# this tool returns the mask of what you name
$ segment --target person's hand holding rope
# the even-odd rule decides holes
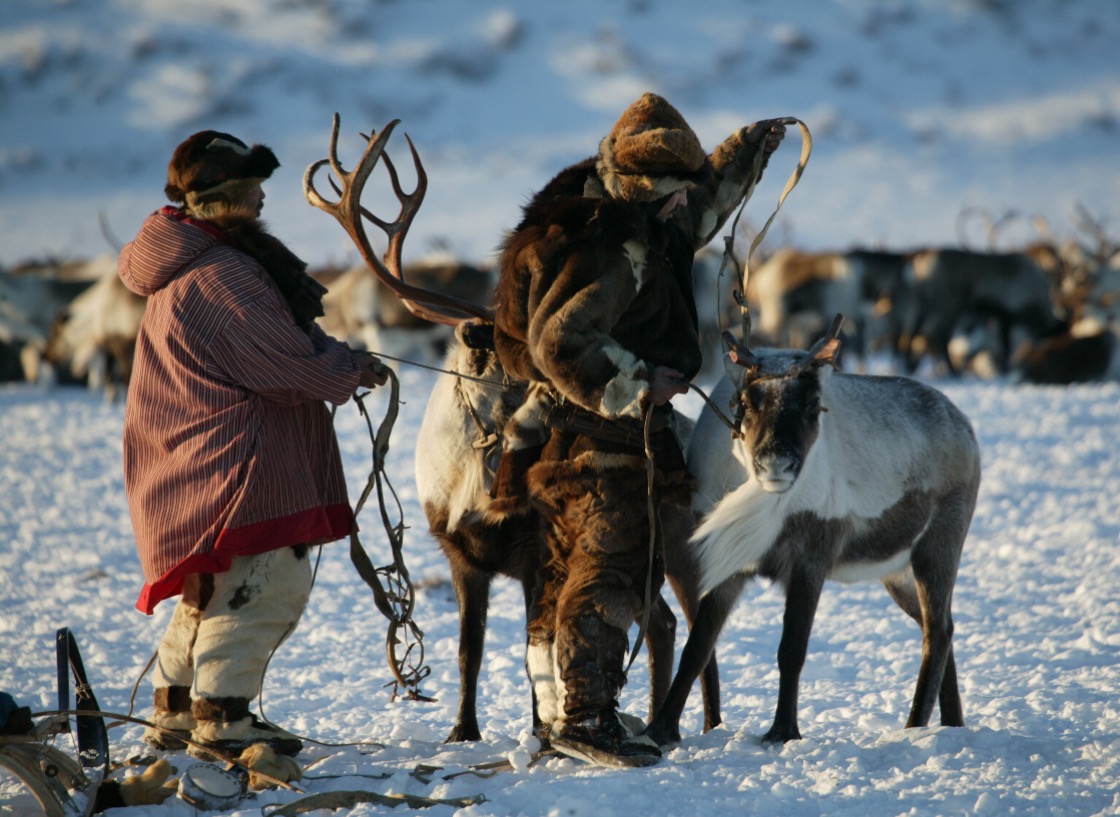
[[[371,389],[386,384],[388,377],[388,370],[384,363],[375,355],[369,352],[358,350],[351,350],[351,360],[361,373],[359,384],[362,387]]]
[[[759,121],[746,126],[746,142],[756,146],[762,143],[764,153],[767,157],[777,150],[786,133],[785,123],[783,119],[768,119]]]

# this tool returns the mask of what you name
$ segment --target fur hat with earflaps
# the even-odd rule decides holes
[[[306,264],[279,240],[270,234],[258,220],[244,212],[228,211],[210,206],[216,201],[235,202],[248,190],[266,180],[280,164],[272,150],[262,145],[249,146],[229,133],[208,130],[195,133],[177,147],[169,164],[165,192],[170,200],[186,206],[187,211],[216,225],[231,243],[256,260],[266,269],[286,300],[298,325],[310,334],[316,318],[324,314],[322,298],[326,291],[323,285],[306,273]]]
[[[260,184],[280,165],[272,150],[262,145],[249,146],[230,134],[211,130],[194,133],[176,148],[168,167],[168,182],[164,191],[171,201],[190,207],[203,200],[221,198],[234,199],[249,187]]]
[[[632,201],[652,201],[705,179],[709,171],[708,159],[696,135],[678,111],[660,95],[646,93],[625,110],[609,133],[600,144],[597,171],[608,193],[614,198]]]

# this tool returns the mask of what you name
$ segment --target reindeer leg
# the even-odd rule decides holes
[[[911,709],[906,724],[907,728],[928,726],[934,703],[941,693],[951,647],[951,638],[953,626],[950,618],[926,612],[923,604],[923,638],[922,659]],[[959,715],[960,709],[959,696],[951,709],[955,709]],[[950,713],[943,712],[943,718]],[[954,677],[952,686],[956,686]],[[960,723],[946,725],[964,725]]]
[[[720,704],[720,686],[718,664],[714,648],[700,676],[700,683],[704,714],[703,733],[709,731],[722,723]],[[696,625],[699,604],[697,588],[672,576],[667,576],[684,613],[690,634]],[[740,594],[748,578],[744,575],[738,575],[730,578],[711,592],[708,597],[714,597],[712,603],[724,608],[723,616],[724,620]]]
[[[942,726],[964,727],[963,711],[958,684],[955,662],[952,646],[950,645],[939,692],[939,704]]]
[[[491,574],[472,569],[452,561],[453,583],[459,607],[460,637],[459,647],[460,697],[457,721],[445,742],[480,741],[481,736],[477,720],[476,706],[478,681],[483,656]]]
[[[906,579],[894,578],[884,580],[884,585],[897,604],[921,626],[923,636],[922,659],[906,728],[928,726],[935,700],[940,703],[942,725],[963,727],[963,716],[951,641],[953,626],[946,593],[931,592],[931,583],[908,575]],[[948,584],[953,585],[950,577]]]
[[[806,657],[809,639],[824,579],[796,569],[786,588],[786,599],[782,634],[777,655],[780,677],[778,701],[773,724],[762,740],[765,744],[782,743],[801,738],[797,723],[798,692],[800,676]]]
[[[680,742],[679,720],[694,682],[706,666],[715,667],[712,657],[718,637],[744,580],[740,577],[733,577],[701,599],[685,645],[677,672],[660,708],[644,733],[663,747]]]
[[[531,716],[533,735],[542,738],[542,748],[547,739],[547,731],[542,729],[542,723],[539,711],[539,702],[536,685],[533,678],[533,673],[529,665],[530,640],[529,635],[529,624],[532,620],[534,610],[536,579],[535,574],[531,572],[520,577],[524,595],[526,628],[525,640],[526,652],[526,676],[529,682],[531,697]]]
[[[699,606],[698,567],[695,563],[695,556],[688,544],[688,539],[696,523],[696,519],[690,510],[682,515],[667,515],[664,526],[665,538],[666,578],[684,614],[689,632],[693,629]],[[700,676],[700,682],[704,711],[703,731],[706,733],[721,723],[719,676],[714,648],[712,653]],[[726,605],[729,610],[739,596],[746,579],[744,575],[729,580],[713,591],[713,595],[719,595],[719,605]]]
[[[922,727],[928,725],[935,700],[944,696],[947,706],[942,709],[942,722],[946,725],[964,725],[956,679],[955,660],[952,666],[952,678],[948,678],[952,648],[951,641],[954,626],[949,608],[952,584],[951,576],[946,589],[944,584],[927,582],[916,569],[917,594],[921,603],[922,647],[922,659],[910,713],[905,727]]]
[[[652,719],[656,714],[668,691],[672,678],[676,623],[676,618],[665,599],[658,593],[653,600],[645,640],[649,656],[650,693],[649,704],[649,718]]]

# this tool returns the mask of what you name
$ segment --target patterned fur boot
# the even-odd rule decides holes
[[[190,737],[196,725],[196,721],[191,710],[190,688],[183,686],[158,687],[154,693],[154,713],[151,721],[158,728],[146,727],[142,739],[156,749],[167,751],[181,751],[186,745],[183,739]]]
[[[278,728],[262,721],[249,712],[249,698],[196,699],[191,707],[197,724],[191,734],[192,741],[236,758],[246,749],[255,744],[265,743],[279,755],[296,756],[302,749],[302,740]],[[187,753],[205,760],[212,760],[215,756],[191,745]]]
[[[551,746],[562,753],[597,765],[619,768],[643,767],[657,763],[661,755],[656,743],[640,734],[644,724],[620,717],[618,699],[625,677],[622,667],[626,648],[625,632],[593,616],[582,616],[563,622],[555,644],[556,655],[567,659],[566,666],[558,671],[558,705],[561,715],[552,725]]]

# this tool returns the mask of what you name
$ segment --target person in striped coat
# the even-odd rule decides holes
[[[328,403],[343,405],[358,388],[384,384],[387,375],[379,359],[327,336],[317,324],[324,288],[305,272],[305,265],[258,220],[265,196],[260,184],[280,165],[272,151],[264,145],[249,146],[230,134],[208,130],[194,134],[177,147],[169,164],[166,194],[175,203],[149,215],[136,238],[119,253],[119,276],[130,291],[147,298],[126,405],[123,439],[124,476],[138,552],[145,579],[136,607],[148,615],[164,599],[179,597],[160,646],[154,672],[154,716],[144,738],[159,749],[183,748],[182,738],[235,755],[253,743],[264,742],[283,755],[298,754],[303,742],[251,714],[249,704],[260,691],[269,655],[296,628],[312,588],[309,547],[345,538],[355,525]]]

